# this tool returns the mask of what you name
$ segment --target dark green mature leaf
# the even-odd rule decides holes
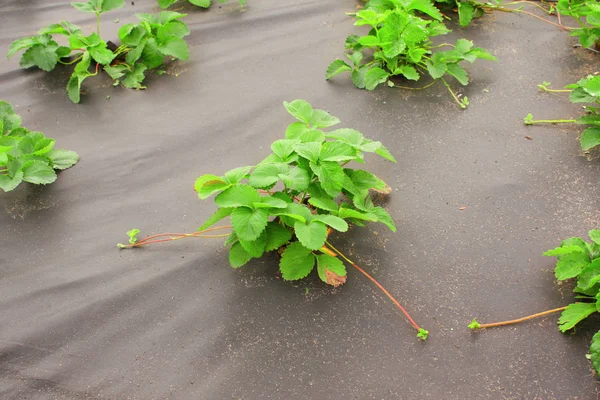
[[[304,100],[297,99],[289,103],[284,101],[284,105],[287,111],[293,116],[300,121],[306,123],[304,124],[309,124],[311,121],[313,113],[313,108],[309,103]]]
[[[314,269],[315,257],[310,250],[306,248],[299,242],[295,242],[288,245],[282,256],[280,263],[280,269],[282,276],[285,280],[296,280],[304,278]]]
[[[336,59],[329,65],[326,71],[326,80],[328,80],[340,73],[347,71],[352,71],[352,67],[350,67],[347,63],[342,60]]]
[[[125,87],[133,89],[141,89],[146,88],[142,84],[145,78],[145,71],[147,70],[147,66],[141,63],[136,63],[132,71],[127,71],[124,76],[121,82]]]
[[[239,241],[232,245],[229,255],[229,259],[230,265],[234,268],[238,268],[246,264],[252,257],[242,246]]]
[[[231,213],[231,219],[233,228],[236,234],[241,240],[252,241],[256,240],[264,230],[268,222],[269,212],[263,208],[259,208],[255,210],[245,207],[238,207]]]
[[[257,239],[253,241],[246,241],[242,239],[239,239],[239,242],[246,252],[254,258],[258,258],[262,256],[265,251],[265,248],[267,244],[267,234],[264,230]]]
[[[36,44],[29,48],[22,56],[20,62],[20,66],[23,68],[29,68],[33,66],[37,66],[41,69],[47,72],[52,71],[56,66],[58,59],[57,51],[59,47],[57,43],[51,40],[48,44]]]
[[[317,257],[317,268],[319,276],[322,281],[335,287],[336,287],[346,282],[346,276],[347,274],[346,269],[342,261],[335,257],[325,254],[315,256]]]
[[[207,221],[198,228],[198,232],[206,229],[213,225],[217,222],[228,216],[233,212],[234,208],[220,208],[208,218]]]
[[[266,229],[267,241],[265,248],[265,251],[271,251],[276,250],[285,244],[291,239],[293,234],[291,230],[281,225],[274,221],[270,221],[267,225]]]
[[[318,250],[323,246],[327,237],[327,228],[324,223],[317,221],[312,221],[305,223],[298,221],[294,225],[295,234],[299,241],[307,248],[313,250]]]
[[[142,54],[143,63],[150,69],[156,68],[162,65],[163,61],[165,57],[163,53],[159,48],[158,44],[154,38],[148,38],[145,42],[143,49]]]
[[[586,318],[590,315],[597,311],[594,303],[572,303],[562,312],[558,322],[560,331],[565,332],[573,328],[576,324],[580,322]]]
[[[580,141],[582,150],[586,151],[591,149],[597,146],[600,146],[600,127],[590,127],[583,131],[581,137]]]
[[[457,4],[458,7],[459,21],[460,26],[464,27],[469,25],[472,20],[474,16],[475,11],[475,7],[471,3],[460,1],[458,1]]]

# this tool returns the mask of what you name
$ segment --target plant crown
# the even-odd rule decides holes
[[[351,64],[339,59],[332,62],[326,71],[326,79],[330,79],[341,72],[349,71],[355,87],[371,90],[384,83],[395,86],[389,79],[394,76],[401,76],[409,80],[417,81],[427,72],[434,80],[441,79],[445,84],[444,75],[451,75],[463,85],[467,85],[469,81],[466,71],[458,64],[463,61],[473,62],[477,59],[497,60],[483,48],[473,47],[473,42],[465,39],[458,39],[455,45],[448,45],[454,48],[448,51],[432,51],[437,47],[431,42],[432,37],[446,34],[450,31],[442,21],[443,16],[430,0],[371,0],[366,4],[364,9],[356,13],[355,25],[372,27],[366,36],[350,35],[346,40],[346,49],[350,51],[346,56]],[[367,49],[373,50],[373,59],[365,63],[363,52]],[[426,19],[418,15],[425,15],[431,19]]]
[[[97,32],[85,36],[80,27],[67,21],[54,24],[40,30],[37,36],[22,38],[15,41],[9,46],[8,59],[24,49],[19,65],[23,68],[37,67],[48,72],[53,70],[58,63],[69,65],[76,64],[67,85],[67,93],[73,103],[79,103],[82,82],[88,77],[97,75],[100,64],[115,81],[115,85],[122,84],[127,88],[143,89],[142,83],[145,78],[145,70],[159,67],[167,56],[186,61],[189,57],[187,44],[182,38],[190,33],[187,25],[179,20],[186,15],[174,12],[160,12],[157,16],[141,13],[135,15],[141,22],[137,24],[125,24],[119,30],[120,46],[113,50],[109,49],[108,43],[100,38],[100,15],[105,12],[123,7],[125,0],[91,0],[86,3],[71,3],[79,11],[94,13],[97,17]],[[68,46],[61,46],[54,40],[53,35],[61,35],[67,38]],[[94,71],[89,71],[93,61],[96,65]]]
[[[220,176],[207,174],[196,179],[195,188],[201,200],[217,193],[214,200],[219,209],[198,229],[203,230],[230,215],[233,231],[224,244],[230,246],[229,260],[232,267],[239,268],[253,258],[258,258],[268,251],[281,250],[280,272],[285,280],[303,279],[312,271],[316,263],[319,277],[326,283],[337,286],[345,282],[346,272],[344,265],[325,244],[331,228],[342,233],[348,231],[348,222],[362,227],[367,222],[381,222],[395,232],[394,222],[386,210],[375,205],[369,195],[370,189],[388,194],[391,190],[384,181],[364,170],[344,167],[351,161],[364,163],[364,153],[374,153],[394,163],[394,158],[381,142],[367,139],[357,130],[344,128],[328,131],[322,130],[338,124],[340,120],[323,110],[315,109],[303,99],[283,103],[288,112],[298,120],[287,127],[284,139],[275,141],[271,146],[272,154],[255,166],[236,168]]]
[[[560,331],[565,332],[573,328],[580,322],[595,312],[600,312],[600,230],[592,230],[588,233],[593,242],[587,242],[577,237],[567,239],[561,242],[560,246],[544,253],[545,256],[557,257],[555,272],[556,278],[561,281],[575,278],[577,282],[574,292],[579,294],[575,297],[580,300],[569,305],[562,313],[558,322]],[[590,351],[590,359],[595,370],[600,374],[600,331],[593,336]]]
[[[21,126],[22,118],[16,113],[8,102],[0,100],[0,189],[6,192],[13,190],[23,181],[35,184],[48,184],[54,182],[57,176],[54,170],[62,170],[68,168],[77,163],[79,156],[73,151],[58,149],[54,149],[55,140],[44,136],[42,132],[31,131]]]
[[[188,0],[189,2],[190,3],[194,5],[199,7],[206,8],[210,7],[211,3],[211,0]],[[180,0],[158,0],[158,3],[161,8],[164,9],[168,8],[170,6],[179,1]],[[247,0],[238,0],[240,6],[245,6]],[[220,3],[226,2],[228,0],[219,0]]]

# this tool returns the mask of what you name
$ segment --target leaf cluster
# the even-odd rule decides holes
[[[0,189],[6,192],[13,190],[23,181],[35,184],[49,184],[56,180],[55,170],[62,170],[70,167],[78,161],[79,157],[74,151],[54,149],[55,139],[46,138],[42,132],[31,131],[21,126],[21,117],[15,113],[12,107],[8,102],[0,100]]]
[[[211,3],[211,0],[186,0],[191,4],[199,7],[206,8],[210,7]],[[165,9],[178,2],[180,0],[158,0],[158,2],[159,6],[163,9]],[[240,6],[245,6],[247,0],[238,0]],[[228,0],[219,0],[220,3],[226,2]]]
[[[544,253],[545,256],[550,256],[558,258],[555,270],[555,275],[558,280],[576,279],[577,283],[574,290],[577,294],[577,298],[582,301],[572,303],[562,312],[558,323],[560,332],[566,332],[595,312],[600,312],[600,230],[592,230],[588,233],[593,242],[587,242],[580,238],[576,237],[563,240],[560,246]],[[590,349],[592,363],[596,371],[600,374],[600,331],[594,335]]]
[[[272,153],[255,166],[236,168],[220,176],[208,174],[198,178],[194,186],[201,200],[216,194],[214,201],[219,208],[198,230],[203,230],[230,215],[233,232],[224,244],[230,246],[229,260],[232,267],[239,268],[253,258],[259,258],[266,252],[280,249],[282,253],[280,268],[284,280],[304,279],[317,266],[319,276],[324,282],[336,286],[345,282],[346,272],[344,265],[325,244],[331,229],[346,233],[349,222],[362,227],[368,222],[381,222],[395,232],[394,222],[385,209],[374,205],[369,193],[371,189],[388,194],[392,190],[379,178],[364,170],[344,167],[351,162],[364,163],[364,153],[374,153],[394,163],[394,158],[380,142],[365,138],[363,134],[353,129],[323,130],[341,123],[339,119],[320,109],[315,109],[303,99],[283,103],[288,112],[298,120],[287,127],[284,138],[271,144]]]
[[[156,16],[149,14],[136,14],[140,24],[126,24],[119,29],[121,45],[115,49],[110,49],[107,43],[100,36],[100,14],[123,7],[125,0],[91,0],[86,3],[78,2],[72,3],[73,7],[81,11],[95,14],[97,18],[97,31],[87,36],[82,33],[82,28],[67,21],[51,25],[40,30],[36,36],[22,38],[15,41],[9,46],[8,59],[20,51],[24,51],[19,62],[22,68],[37,67],[48,72],[53,70],[58,63],[75,66],[67,85],[67,93],[73,103],[79,103],[82,82],[88,77],[97,75],[100,65],[115,81],[115,85],[121,84],[129,88],[142,89],[146,70],[159,67],[167,56],[186,61],[189,57],[188,46],[182,38],[190,33],[188,27],[180,20],[185,14],[170,12],[161,12]],[[53,35],[65,36],[68,46],[60,46]]]
[[[565,88],[572,90],[569,96],[571,103],[591,103],[592,105],[583,106],[587,113],[576,120],[576,123],[590,126],[582,132],[580,140],[581,148],[586,151],[600,145],[600,76],[590,75],[574,84],[568,85]]]
[[[435,0],[435,3],[442,9],[455,9],[458,14],[458,21],[460,26],[463,27],[467,26],[471,23],[473,19],[481,17],[485,14],[482,3],[476,1],[462,0]],[[491,1],[486,4],[498,3],[495,1]]]
[[[478,59],[497,60],[483,48],[473,47],[473,42],[463,39],[457,41],[452,50],[447,51],[435,50],[441,46],[434,46],[431,38],[437,36],[446,34],[450,31],[443,22],[443,16],[430,0],[371,0],[366,4],[364,9],[356,13],[356,26],[370,26],[370,31],[365,36],[351,35],[346,40],[347,57],[351,64],[339,59],[329,64],[325,78],[330,79],[336,75],[346,71],[350,72],[355,87],[371,90],[384,83],[395,86],[389,79],[397,75],[412,81],[418,81],[422,75],[429,74],[434,80],[443,79],[447,75],[453,76],[463,85],[469,84],[468,75],[459,63],[466,61],[471,63]],[[372,52],[372,59],[365,60],[364,53],[366,49]]]
[[[579,38],[581,46],[589,48],[600,45],[600,2],[596,0],[559,0],[556,5],[556,10],[561,14],[571,16],[580,26],[573,29],[570,34]]]

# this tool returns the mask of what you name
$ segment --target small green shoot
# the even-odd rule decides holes
[[[422,328],[420,328],[416,336],[419,339],[425,341],[427,340],[429,332],[426,330]]]
[[[129,231],[128,230],[127,234],[129,237],[129,242],[130,244],[134,244],[138,241],[137,236],[140,232],[140,230],[138,229],[133,229]]]
[[[475,317],[468,326],[468,328],[472,330],[476,330],[481,329],[481,326]]]

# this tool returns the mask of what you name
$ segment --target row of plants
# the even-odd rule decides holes
[[[560,0],[555,6],[551,5],[547,8],[531,1],[489,2],[450,0],[437,0],[435,4],[430,0],[368,0],[361,11],[349,14],[356,17],[355,26],[367,26],[371,28],[365,36],[349,35],[345,43],[347,61],[336,59],[328,67],[326,73],[327,81],[340,73],[349,72],[353,83],[357,88],[373,90],[379,85],[414,90],[426,89],[438,81],[442,82],[458,105],[464,109],[469,105],[469,99],[456,93],[446,80],[449,75],[465,87],[469,82],[468,74],[461,64],[465,61],[471,63],[478,59],[497,60],[494,56],[465,39],[458,39],[455,44],[448,43],[434,44],[433,38],[452,32],[443,21],[449,18],[439,10],[456,9],[459,25],[464,27],[470,24],[473,19],[482,16],[485,12],[494,11],[521,13],[537,18],[568,31],[579,38],[581,46],[598,48],[600,41],[600,3],[596,0]],[[546,19],[523,9],[523,4],[530,4],[549,14],[570,16],[580,26],[570,27]],[[424,76],[428,76],[432,81],[422,87],[400,86],[396,77],[408,81],[418,81]],[[451,50],[440,50],[450,46]]]
[[[117,46],[101,37],[101,16],[107,12],[122,8],[125,4],[125,0],[90,0],[86,2],[72,2],[72,6],[81,12],[94,14],[96,18],[96,32],[85,35],[81,27],[65,20],[40,29],[36,35],[15,40],[10,46],[7,55],[9,59],[19,52],[23,51],[20,60],[20,66],[25,69],[35,67],[47,72],[54,70],[58,64],[73,66],[73,72],[67,84],[67,93],[73,103],[79,103],[81,98],[81,87],[84,80],[97,75],[101,69],[113,79],[115,86],[120,85],[134,89],[146,89],[143,85],[147,71],[161,67],[167,57],[184,61],[189,59],[189,49],[184,37],[190,34],[188,26],[181,20],[186,14],[170,11],[162,11],[156,15],[145,13],[134,14],[140,22],[136,24],[123,24],[117,32],[121,45]],[[210,1],[189,0],[192,4],[202,7],[210,7]],[[163,9],[171,6],[176,0],[171,1],[159,0],[159,4]],[[62,45],[54,38],[61,35],[68,45]],[[240,5],[245,5],[245,0],[239,0]]]

